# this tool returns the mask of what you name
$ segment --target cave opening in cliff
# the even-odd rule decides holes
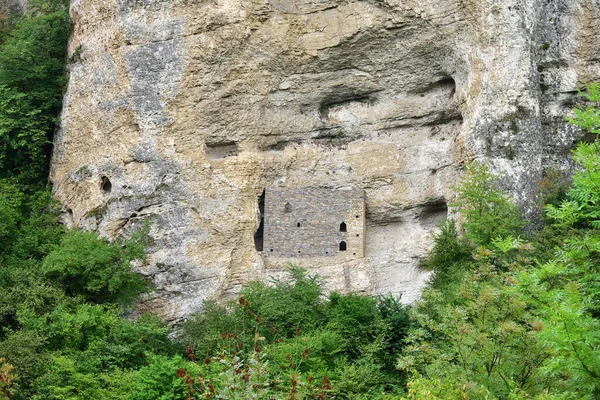
[[[263,190],[262,194],[259,196],[257,201],[258,205],[258,219],[259,223],[257,228],[254,234],[254,238],[255,248],[258,251],[263,251],[264,233],[264,218],[265,196],[265,191]]]
[[[439,226],[444,220],[448,218],[448,207],[447,203],[445,199],[438,199],[427,204],[423,207],[419,216],[419,221],[421,225],[427,228],[435,228]]]
[[[110,194],[110,193],[112,189],[112,185],[108,177],[104,176],[102,176],[101,179],[101,188],[105,194]]]

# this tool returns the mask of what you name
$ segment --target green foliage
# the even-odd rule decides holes
[[[575,161],[581,168],[576,171],[573,176],[573,183],[567,194],[567,198],[558,207],[550,203],[546,208],[548,215],[562,225],[569,226],[589,226],[600,230],[600,139],[596,138],[592,143],[579,143],[577,147],[573,152],[573,157]],[[590,104],[584,109],[576,107],[573,111],[574,117],[567,117],[569,122],[582,128],[595,135],[600,135],[600,111],[597,106],[600,102],[600,83],[592,83],[587,85],[584,95]]]
[[[40,355],[45,345],[45,338],[37,332],[33,331],[18,331],[10,332],[0,343],[0,353],[4,358],[10,362],[14,369],[14,372],[24,379],[31,377],[30,372],[42,363],[47,362],[46,357]]]
[[[519,294],[504,285],[505,274],[493,269],[480,268],[477,272],[468,274],[459,288],[456,301],[450,304],[432,294],[426,295],[427,308],[417,309],[413,315],[421,328],[412,332],[410,340],[414,344],[408,347],[400,362],[400,367],[427,377],[456,385],[463,385],[473,381],[478,388],[485,388],[500,399],[524,391],[537,394],[549,385],[536,370],[547,357],[546,349],[536,340],[535,331],[530,324],[531,319],[526,302]]]
[[[465,235],[473,244],[487,246],[495,238],[511,235],[518,236],[524,226],[524,222],[521,218],[519,210],[508,198],[498,186],[498,180],[490,175],[488,168],[485,164],[473,163],[467,167],[465,177],[456,189],[458,193],[458,201],[454,204],[464,218],[463,227],[465,231]]]
[[[120,242],[110,243],[97,237],[94,233],[89,232],[71,231],[65,234],[60,243],[44,260],[42,264],[42,273],[50,280],[61,282],[66,292],[70,295],[82,295],[86,300],[100,303],[107,302],[115,302],[126,303],[132,301],[140,293],[148,289],[145,281],[138,275],[131,271],[131,262],[144,257],[143,239],[139,237],[124,244]]]
[[[176,371],[185,366],[193,371],[197,370],[193,364],[184,362],[180,356],[171,357],[148,355],[149,360],[148,365],[141,368],[136,375],[133,387],[134,390],[128,393],[127,399],[136,400],[177,400],[186,398],[186,383],[177,377]]]
[[[15,382],[19,377],[13,373],[13,368],[11,364],[6,363],[4,358],[0,358],[0,399],[2,400],[9,399],[12,395],[12,389]]]
[[[246,285],[242,291],[242,296],[248,303],[249,309],[253,315],[260,315],[270,330],[274,329],[277,334],[286,337],[293,337],[297,328],[311,329],[319,325],[323,319],[321,302],[322,290],[317,276],[309,275],[305,269],[295,266],[290,266],[289,272],[291,276],[291,280],[273,280],[273,286],[268,286],[261,282],[254,282]],[[269,335],[268,330],[262,334]]]
[[[1,249],[8,249],[14,240],[15,240],[22,217],[22,209],[25,198],[24,194],[20,191],[18,186],[14,185],[0,179],[0,256],[3,252]]]
[[[423,263],[422,266],[434,272],[430,282],[431,287],[441,290],[451,287],[451,283],[459,281],[464,273],[469,270],[469,262],[471,259],[471,249],[467,241],[461,237],[457,233],[455,220],[447,219],[441,224],[439,232],[434,235],[434,245],[427,258]]]
[[[24,182],[34,182],[42,177],[47,169],[47,158],[54,128],[60,110],[62,93],[65,82],[64,67],[68,29],[68,2],[64,0],[35,0],[28,3],[28,11],[23,17],[18,18],[0,46],[0,178],[13,176]]]
[[[600,101],[600,82],[591,82],[593,83],[586,84],[584,88],[584,92],[580,92],[585,98],[589,102],[586,108],[577,107],[573,109],[574,116],[566,118],[569,123],[578,126],[588,132],[598,135],[600,135],[600,110],[596,107]]]
[[[212,303],[205,304],[205,312],[184,324],[180,340],[189,345],[188,354],[194,361],[198,356],[204,372],[199,376],[185,375],[199,398],[218,396],[225,398],[305,398],[312,395],[333,396],[340,399],[376,398],[386,392],[390,393],[402,386],[402,377],[393,369],[395,356],[402,348],[402,341],[408,330],[408,308],[391,296],[378,298],[332,293],[325,299],[319,279],[308,274],[303,268],[291,266],[289,280],[275,280],[272,286],[254,282],[243,287],[241,297],[226,308]],[[212,368],[215,364],[226,367],[222,370]]]
[[[351,294],[342,296],[334,291],[330,296],[326,313],[328,321],[326,325],[327,329],[336,333],[344,338],[344,352],[352,359],[357,359],[363,357],[381,357],[386,349],[386,340],[389,335],[390,326],[383,319],[377,307],[377,299],[370,297]]]

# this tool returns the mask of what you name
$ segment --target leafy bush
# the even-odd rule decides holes
[[[244,310],[242,315],[251,313],[251,320],[253,315],[260,315],[267,328],[262,334],[269,336],[273,330],[278,336],[293,337],[297,328],[308,330],[320,325],[323,319],[322,311],[322,289],[317,275],[309,275],[305,269],[293,265],[289,269],[291,280],[273,280],[273,286],[268,286],[261,282],[252,282],[245,286],[241,292],[242,296],[248,303],[248,310]]]
[[[197,396],[233,398],[307,398],[302,396],[318,396],[342,398],[375,398],[376,393],[391,392],[402,385],[402,378],[394,369],[395,352],[399,352],[409,324],[407,307],[391,296],[376,298],[351,294],[343,295],[333,292],[325,299],[319,278],[309,275],[303,268],[291,266],[289,280],[275,280],[271,286],[256,282],[243,286],[241,298],[225,307],[210,302],[205,304],[205,312],[191,319],[184,324],[178,339],[189,345],[188,356],[193,360],[198,360],[203,371],[200,376],[182,375]],[[214,364],[225,367],[215,370]]]
[[[434,245],[427,258],[422,264],[422,266],[434,272],[430,282],[431,287],[443,290],[461,279],[463,274],[468,271],[469,267],[468,263],[471,259],[471,248],[468,242],[457,233],[455,220],[447,219],[442,224],[438,233],[434,235]]]
[[[491,243],[492,239],[505,237],[511,235],[516,237],[520,235],[525,224],[521,217],[519,209],[515,206],[498,186],[498,179],[491,175],[487,166],[481,163],[473,163],[467,167],[465,177],[456,189],[458,193],[458,201],[454,204],[464,218],[462,226],[465,232],[465,236],[473,243],[477,245],[487,246]]]
[[[143,237],[138,237],[125,243],[119,241],[111,243],[99,238],[92,232],[69,231],[65,234],[60,243],[44,260],[42,266],[42,273],[50,280],[61,282],[66,292],[73,296],[78,295],[83,296],[86,300],[99,303],[112,302],[127,303],[135,299],[137,295],[147,289],[147,284],[139,275],[131,271],[131,261],[144,258]]]

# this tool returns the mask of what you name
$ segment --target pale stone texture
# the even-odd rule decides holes
[[[158,287],[139,307],[177,321],[201,309],[204,298],[226,299],[234,295],[245,281],[283,275],[283,265],[272,265],[255,249],[253,235],[259,224],[258,198],[265,188],[322,187],[332,189],[357,188],[366,192],[366,257],[347,261],[323,257],[303,264],[310,270],[328,277],[328,289],[375,294],[403,293],[403,301],[415,301],[429,275],[417,267],[431,245],[431,233],[445,215],[466,160],[487,158],[495,171],[504,172],[517,200],[526,205],[535,200],[536,186],[546,167],[569,168],[568,153],[578,135],[562,118],[575,102],[577,83],[600,78],[600,10],[595,0],[404,0],[337,1],[329,0],[216,0],[212,2],[187,0],[75,0],[71,1],[70,78],[51,171],[56,197],[64,204],[67,224],[95,230],[108,237],[126,234],[148,218],[152,223],[148,265],[138,267]]]

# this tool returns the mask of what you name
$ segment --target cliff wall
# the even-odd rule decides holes
[[[576,99],[578,82],[600,78],[600,8],[595,0],[364,0],[360,1],[324,0],[71,0],[70,76],[51,172],[56,197],[63,203],[67,224],[96,230],[108,237],[125,234],[148,218],[152,221],[149,263],[138,270],[153,280],[158,289],[139,306],[175,321],[200,309],[203,299],[232,297],[245,281],[281,275],[286,263],[271,261],[255,248],[254,235],[260,224],[260,197],[266,187],[297,188],[364,189],[366,204],[365,256],[357,259],[317,258],[290,259],[327,277],[329,288],[375,294],[402,291],[404,301],[414,301],[428,276],[416,267],[431,245],[431,232],[447,214],[452,191],[466,160],[488,159],[496,171],[504,172],[517,201],[526,205],[535,199],[536,185],[547,167],[569,168],[568,153],[578,134],[562,120]]]

